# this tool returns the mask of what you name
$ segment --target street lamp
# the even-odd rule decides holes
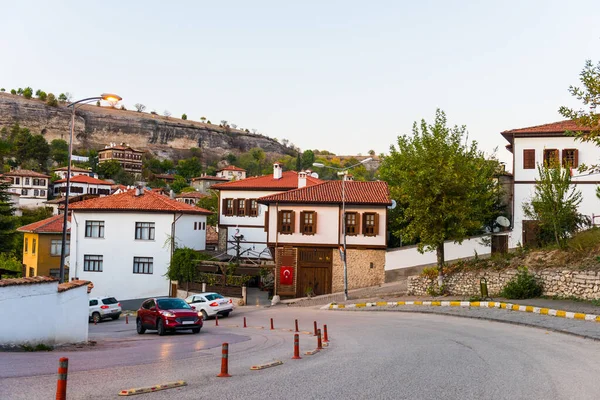
[[[117,102],[123,99],[116,94],[104,93],[99,96],[82,99],[71,103],[67,105],[67,108],[71,107],[72,111],[70,131],[68,162],[66,183],[65,200],[61,247],[61,254],[59,274],[59,282],[63,283],[65,279],[65,272],[64,267],[66,255],[66,240],[68,216],[68,210],[70,191],[70,179],[71,171],[72,151],[73,135],[74,131],[75,115],[76,106],[94,101],[103,100],[111,102]]]
[[[346,302],[348,299],[348,285],[347,262],[346,235],[346,222],[345,199],[345,185],[346,177],[348,170],[360,165],[365,164],[373,159],[369,157],[356,164],[343,168],[334,167],[325,165],[322,163],[313,163],[313,166],[317,167],[321,167],[328,168],[338,171],[338,175],[342,175],[342,220],[343,242],[343,257],[344,279],[344,298]]]

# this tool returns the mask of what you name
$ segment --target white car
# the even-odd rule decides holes
[[[121,305],[114,297],[105,296],[101,297],[95,297],[89,298],[89,319],[95,323],[99,322],[103,319],[107,318],[111,318],[115,320],[119,318],[122,311]]]
[[[212,292],[194,294],[185,299],[186,302],[191,305],[197,310],[203,314],[204,319],[218,315],[226,317],[233,311],[233,303],[232,299],[223,297],[222,295]]]

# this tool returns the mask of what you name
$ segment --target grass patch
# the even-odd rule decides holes
[[[52,351],[54,347],[45,344],[43,343],[38,343],[38,344],[34,346],[27,344],[21,345],[21,349],[24,351],[30,352],[47,351]]]

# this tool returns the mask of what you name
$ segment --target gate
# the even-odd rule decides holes
[[[298,248],[298,270],[296,290],[296,297],[306,297],[308,289],[312,289],[312,295],[319,295],[331,293],[332,285],[332,249],[302,248]]]

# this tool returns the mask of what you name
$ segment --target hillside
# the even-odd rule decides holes
[[[258,147],[269,153],[284,154],[295,154],[291,149],[268,137],[233,129],[225,129],[216,125],[156,115],[89,105],[83,105],[76,110],[74,149],[100,149],[110,142],[119,143],[126,143],[137,149],[150,151],[162,157],[172,157],[185,156],[186,151],[194,147],[209,150],[205,153],[214,157],[232,153],[237,153]],[[71,110],[62,105],[51,107],[40,101],[6,93],[0,93],[0,129],[16,124],[27,128],[34,134],[42,134],[49,143],[54,139],[68,139]]]

